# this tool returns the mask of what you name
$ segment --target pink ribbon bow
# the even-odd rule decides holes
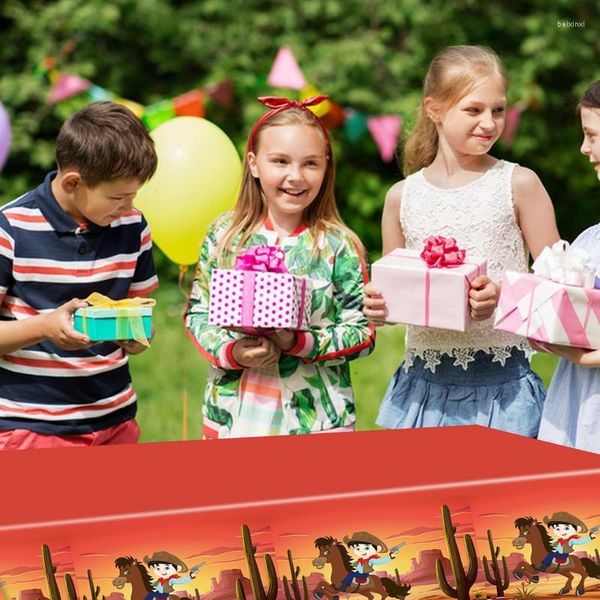
[[[466,251],[458,248],[455,238],[446,238],[442,236],[431,236],[425,240],[425,245],[424,249],[420,255],[422,259],[426,262],[429,267],[436,268],[441,268],[462,265],[465,259]]]
[[[259,102],[271,109],[257,120],[252,129],[248,138],[247,151],[254,152],[255,148],[255,140],[258,133],[263,124],[273,116],[279,113],[292,108],[297,108],[308,111],[309,107],[316,106],[330,98],[326,95],[319,95],[317,96],[312,96],[301,101],[294,100],[282,97],[270,96],[258,97]],[[314,115],[315,120],[323,131],[329,155],[330,143],[329,134],[326,128],[318,117]]]
[[[279,247],[262,244],[247,249],[240,254],[236,259],[234,268],[239,270],[278,273],[287,273],[288,270],[285,264],[285,252]]]

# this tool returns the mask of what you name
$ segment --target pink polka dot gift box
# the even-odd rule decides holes
[[[210,285],[209,324],[224,327],[259,328],[281,328],[299,330],[308,329],[310,316],[311,282],[308,278],[289,274],[284,262],[285,255],[282,249],[274,246],[260,245],[248,249],[237,258],[234,269],[213,269]]]

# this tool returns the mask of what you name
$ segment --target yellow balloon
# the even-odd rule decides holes
[[[203,118],[183,116],[172,119],[162,124],[151,132],[158,157],[158,167],[154,176],[139,190],[135,203],[147,219],[152,233],[153,240],[171,260],[180,265],[188,265],[197,263],[201,243],[211,222],[221,214],[234,206],[238,194],[242,171],[240,158],[233,144],[223,131]]]

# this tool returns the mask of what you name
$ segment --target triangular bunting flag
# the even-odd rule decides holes
[[[121,98],[119,98],[114,101],[126,107],[130,110],[140,119],[144,113],[144,106],[136,102]]]
[[[51,92],[47,100],[47,104],[54,104],[74,96],[78,95],[87,90],[91,87],[91,83],[77,75],[62,73],[53,85]]]
[[[512,145],[516,136],[521,114],[523,110],[523,106],[519,104],[516,104],[509,108],[506,115],[506,122],[504,131],[501,139],[508,145]]]
[[[331,108],[331,102],[328,100],[324,100],[322,103],[316,106],[312,106],[308,107],[316,116],[321,117],[328,113]],[[318,96],[323,95],[317,88],[311,85],[309,85],[303,89],[300,94],[300,101],[314,96]]]
[[[146,107],[142,116],[142,120],[148,129],[151,130],[157,127],[161,124],[175,117],[176,115],[172,100],[162,100]]]
[[[234,91],[233,80],[229,79],[217,84],[210,84],[206,86],[204,90],[210,99],[216,103],[227,108],[233,104]]]
[[[177,116],[187,116],[204,117],[204,93],[199,90],[192,90],[174,98],[173,101],[175,112]]]
[[[352,108],[347,108],[345,111],[346,120],[344,124],[344,129],[346,140],[351,144],[355,144],[363,137],[367,130],[367,117],[362,113]]]
[[[290,48],[288,47],[282,47],[278,52],[268,77],[267,81],[270,86],[290,89],[301,90],[307,86],[304,76]]]
[[[329,129],[334,129],[339,127],[344,124],[346,118],[345,113],[343,107],[336,103],[332,102],[330,110],[321,118],[322,123]]]
[[[87,92],[88,96],[90,97],[91,101],[101,101],[114,100],[115,98],[114,94],[108,90],[96,85],[91,85]]]
[[[393,159],[401,129],[402,119],[399,115],[389,115],[387,116],[369,117],[367,121],[368,128],[378,148],[383,161],[388,162]]]

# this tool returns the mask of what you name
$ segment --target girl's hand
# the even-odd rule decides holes
[[[385,325],[386,312],[386,303],[382,296],[380,291],[374,288],[371,281],[364,286],[364,306],[363,313],[371,324],[376,327]]]
[[[280,357],[281,351],[273,342],[268,339],[263,337],[257,338],[243,338],[235,342],[233,349],[233,357],[236,362],[242,366],[248,368],[253,368],[266,369],[277,365]]]
[[[529,341],[532,347],[536,350],[553,354],[583,367],[600,367],[600,350],[591,350],[571,347],[555,344],[537,342],[530,339]]]
[[[470,312],[471,316],[474,320],[484,320],[491,317],[496,307],[498,298],[498,286],[486,276],[480,275],[471,281],[471,285],[469,293]]]
[[[294,331],[286,329],[277,329],[267,334],[268,338],[284,353],[292,348],[296,343],[296,335]]]

